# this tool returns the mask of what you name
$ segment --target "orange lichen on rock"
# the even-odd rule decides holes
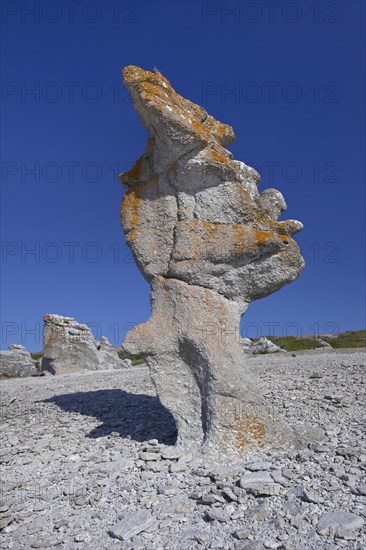
[[[276,233],[280,238],[285,237],[284,240],[298,231],[302,226],[297,222],[293,220],[288,220],[281,222],[276,221],[271,218],[268,214],[261,213],[253,222],[253,226],[259,228],[263,232],[272,231]]]
[[[203,138],[208,142],[212,136],[209,127],[205,126],[199,121],[192,117],[190,117],[189,121],[191,125],[194,130],[194,133]]]
[[[253,415],[247,415],[236,420],[234,428],[233,427],[232,437],[230,437],[231,442],[236,448],[240,452],[245,450],[248,446],[252,446],[261,448],[264,444],[263,440],[266,434],[265,425],[259,421],[257,416]]]
[[[233,130],[231,126],[225,124],[219,123],[217,124],[216,130],[219,142],[223,145],[226,146],[231,144],[235,139],[235,135]]]
[[[131,185],[137,183],[141,181],[143,177],[142,168],[144,157],[140,157],[135,163],[134,165],[129,171],[122,174],[120,176],[121,181],[126,185]]]
[[[159,72],[152,73],[152,72],[142,69],[136,66],[131,65],[124,68],[122,72],[123,81],[127,84],[136,84],[142,82],[150,82],[154,84],[158,84],[163,86],[166,88],[171,90],[175,93],[168,80]]]
[[[126,232],[128,232],[135,228],[138,224],[139,220],[139,215],[141,200],[141,188],[142,184],[136,184],[126,192],[123,198],[121,212],[121,217],[123,226]]]
[[[212,149],[211,152],[211,156],[215,161],[219,162],[226,163],[231,160],[228,157],[221,154],[216,151],[217,150]]]
[[[180,262],[180,270],[184,266],[183,262],[188,260],[187,269],[191,262],[208,261],[215,263],[232,261],[233,259],[250,258],[262,253],[261,247],[271,246],[275,250],[284,250],[284,244],[288,244],[290,238],[286,235],[280,234],[275,231],[262,231],[248,225],[214,223],[201,220],[182,220],[176,224],[176,230],[175,247],[173,255],[173,259]]]
[[[163,118],[168,117],[172,125],[174,119],[191,134],[202,139],[207,143],[211,142],[216,143],[218,148],[233,142],[235,138],[233,130],[230,126],[217,121],[212,117],[208,115],[205,109],[195,104],[176,93],[168,81],[158,71],[154,73],[132,66],[128,66],[123,71],[123,81],[130,91],[134,99],[137,99],[136,105],[137,111],[146,104],[157,109]],[[143,120],[144,118],[143,113],[141,113]]]
[[[158,83],[147,82],[145,81],[139,85],[141,89],[140,92],[142,99],[149,101],[150,100],[154,100],[163,101],[166,105],[167,103],[171,104],[172,100],[171,95],[168,95],[167,91]]]
[[[204,221],[202,220],[193,220],[187,223],[192,224],[193,229],[196,234],[204,233],[203,240],[208,243],[215,241],[219,242],[221,239],[231,237],[231,241],[236,246],[245,248],[250,245],[256,245],[260,246],[266,243],[268,239],[278,238],[285,242],[288,238],[287,235],[276,231],[268,230],[269,231],[259,230],[254,227],[235,224],[222,224]]]
[[[255,233],[255,242],[260,246],[264,244],[271,238],[278,238],[284,242],[288,241],[287,240],[287,235],[284,235],[280,233],[278,233],[274,231],[263,231],[256,229],[254,229]]]

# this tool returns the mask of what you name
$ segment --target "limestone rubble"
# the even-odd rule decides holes
[[[172,446],[176,436],[174,420],[158,400],[147,367],[77,373],[64,377],[51,376],[11,379],[1,383],[0,402],[2,418],[0,526],[2,550],[59,549],[148,550],[168,549],[187,550],[213,549],[232,550],[260,548],[286,550],[364,550],[366,546],[365,510],[366,498],[365,361],[365,349],[338,349],[312,350],[283,354],[248,356],[245,364],[259,377],[268,407],[276,409],[292,428],[305,419],[322,427],[327,434],[325,441],[299,449],[261,449],[241,457],[235,456],[219,461],[205,454],[196,456]],[[256,482],[247,483],[251,473],[256,473]],[[150,527],[149,513],[154,520]],[[116,540],[114,535],[128,540]]]
[[[202,108],[176,93],[166,78],[158,72],[152,73],[130,65],[123,71],[123,80],[132,97],[136,109],[149,134],[146,150],[130,171],[121,175],[122,182],[127,187],[122,206],[122,222],[126,238],[139,268],[151,287],[152,314],[147,322],[133,329],[124,340],[124,348],[131,353],[144,353],[160,399],[174,416],[178,427],[178,443],[182,445],[245,452],[250,446],[277,445],[284,439],[292,441],[292,434],[266,411],[255,382],[243,363],[243,353],[239,336],[239,320],[251,301],[271,294],[300,275],[305,263],[293,236],[303,225],[295,220],[277,221],[286,204],[281,193],[273,188],[258,193],[259,175],[253,168],[235,159],[226,148],[236,138],[231,127],[216,120]]]

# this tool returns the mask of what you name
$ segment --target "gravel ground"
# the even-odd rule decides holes
[[[1,382],[1,487],[0,520],[2,548],[139,549],[289,549],[362,549],[366,548],[365,517],[366,488],[365,401],[365,355],[363,350],[315,351],[247,357],[247,363],[258,375],[270,407],[279,411],[294,428],[305,420],[325,431],[324,441],[312,444],[300,451],[274,453],[263,451],[230,461],[224,457],[212,465],[173,448],[176,435],[174,420],[157,399],[146,366],[116,371],[104,371],[82,374],[6,380]]]

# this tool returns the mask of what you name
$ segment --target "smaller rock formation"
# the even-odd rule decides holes
[[[45,315],[44,320],[44,343],[43,350],[42,371],[47,371],[53,374],[65,374],[87,370],[95,370],[99,368],[98,348],[91,331],[87,325],[81,324],[71,317],[63,317],[59,315]]]
[[[0,351],[0,377],[24,377],[37,375],[39,372],[31,356],[31,353],[26,350],[26,348],[21,345],[13,344],[8,346],[8,351]]]
[[[249,338],[242,338],[241,337],[240,342],[242,346],[244,351],[250,353],[251,353],[251,348],[253,343],[251,339]]]
[[[270,340],[265,337],[261,337],[252,344],[251,350],[253,354],[260,354],[273,353],[282,352],[286,350],[284,350]]]
[[[91,331],[87,325],[78,323],[74,318],[51,314],[47,314],[44,318],[44,341],[42,365],[42,370],[54,374],[65,374],[90,370],[111,369],[122,368],[128,366],[119,358],[117,353],[105,337],[103,336],[100,344],[95,340]]]
[[[102,336],[98,351],[99,363],[101,369],[116,369],[129,366],[126,362],[119,357],[118,354],[106,337]]]
[[[242,338],[241,341],[244,351],[249,352],[253,354],[265,354],[270,353],[285,352],[285,350],[281,348],[270,340],[265,337],[262,337],[253,341],[248,338]]]
[[[331,345],[327,342],[325,340],[319,339],[318,339],[315,346],[316,349],[323,348],[328,348],[333,349]]]

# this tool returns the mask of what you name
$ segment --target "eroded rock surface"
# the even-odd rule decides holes
[[[272,188],[258,193],[259,175],[253,168],[233,159],[226,147],[234,141],[235,135],[231,127],[216,120],[201,107],[177,94],[167,80],[158,72],[152,73],[130,65],[123,70],[123,80],[132,96],[136,110],[149,133],[146,151],[129,172],[121,175],[121,180],[127,187],[122,206],[122,220],[127,242],[131,248],[138,266],[151,285],[152,316],[146,323],[138,326],[127,335],[124,346],[131,353],[145,353],[160,400],[174,414],[178,427],[180,444],[244,451],[251,445],[277,444],[284,438],[291,440],[291,435],[266,412],[255,383],[243,365],[243,352],[239,337],[240,318],[251,301],[268,295],[298,277],[305,263],[292,236],[303,227],[295,220],[277,221],[286,204],[280,192]]]
[[[54,374],[68,374],[74,372],[80,372],[88,370],[110,369],[128,366],[118,356],[117,352],[113,348],[105,337],[102,337],[101,343],[96,342],[90,329],[87,325],[78,323],[74,318],[51,314],[47,314],[44,318],[44,337],[42,367],[42,371],[46,371]]]
[[[253,341],[248,338],[242,338],[241,341],[244,350],[250,352],[254,354],[262,354],[284,352],[282,348],[275,344],[270,340],[265,337],[260,338]]]
[[[26,348],[21,345],[13,344],[8,346],[8,351],[0,350],[0,376],[5,377],[24,377],[37,375],[39,372],[32,358],[31,353],[26,350]]]
[[[120,359],[117,352],[110,343],[107,338],[102,336],[100,343],[98,347],[98,356],[99,364],[101,369],[118,368],[130,366],[126,361]]]

